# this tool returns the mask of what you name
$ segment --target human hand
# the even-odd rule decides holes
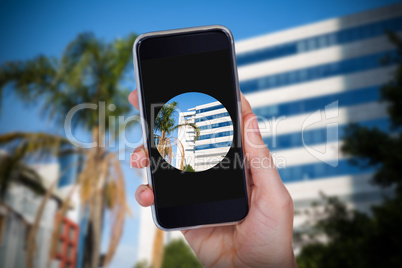
[[[269,151],[262,140],[256,117],[252,112],[251,106],[241,93],[243,127],[245,136],[243,145],[251,176],[250,195],[250,208],[247,217],[240,223],[235,225],[216,227],[211,227],[182,231],[188,243],[204,266],[209,267],[297,267],[292,247],[293,213],[293,202],[276,169]],[[137,188],[135,196],[138,203],[145,207],[152,205],[154,201],[153,191],[146,185],[142,185]],[[134,168],[143,168],[150,164],[145,148],[141,146],[134,151],[131,163]],[[129,96],[130,103],[138,109],[137,93],[135,89]]]

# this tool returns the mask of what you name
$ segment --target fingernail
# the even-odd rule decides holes
[[[137,194],[136,199],[138,203],[140,203],[141,197],[141,196],[145,190],[146,189],[143,189]]]
[[[132,166],[132,163],[138,161],[141,157],[142,152],[142,148],[136,148],[132,154],[131,153],[130,161],[131,159],[130,163]]]
[[[133,155],[135,154],[132,154],[130,160],[130,166],[134,168],[134,163],[135,163],[137,162],[139,158],[137,154]]]
[[[133,153],[136,153],[141,151],[142,150],[144,149],[141,147],[137,147],[134,151]]]

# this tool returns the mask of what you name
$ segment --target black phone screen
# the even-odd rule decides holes
[[[224,31],[215,30],[204,32],[198,32],[176,35],[156,37],[145,39],[137,46],[137,51],[142,92],[142,104],[145,112],[153,189],[154,189],[156,214],[159,222],[164,228],[172,228],[241,220],[247,213],[247,194],[242,151],[234,68],[230,40]]]

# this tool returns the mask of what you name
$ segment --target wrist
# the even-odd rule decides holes
[[[293,250],[293,249],[290,245],[290,249],[289,249],[281,255],[280,259],[273,265],[271,266],[274,267],[293,268],[298,268],[297,264]]]

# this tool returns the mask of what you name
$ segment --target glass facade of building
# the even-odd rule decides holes
[[[308,36],[301,38],[302,32],[294,41],[276,41],[271,39],[289,40],[293,39],[284,32],[266,36],[267,43],[272,44],[262,48],[260,42],[264,42],[264,37],[246,40],[237,57],[237,63],[239,67],[240,88],[249,100],[261,125],[282,116],[286,118],[281,124],[283,128],[273,137],[271,132],[263,135],[264,141],[273,153],[286,159],[286,167],[278,169],[284,183],[290,183],[371,173],[373,169],[367,168],[363,169],[351,164],[350,159],[342,155],[339,148],[345,135],[345,129],[352,122],[368,128],[377,128],[383,131],[389,131],[390,123],[385,112],[379,110],[377,115],[367,109],[375,104],[382,105],[380,91],[385,81],[390,81],[392,72],[388,72],[386,80],[382,69],[393,70],[396,66],[391,63],[385,63],[384,59],[396,53],[396,49],[389,45],[386,32],[391,31],[397,33],[402,31],[402,5],[398,5],[393,9],[378,11],[345,19],[341,18],[337,21],[337,30],[323,31],[324,23],[308,26]],[[301,127],[296,130],[297,126],[287,125],[287,122],[301,123],[318,110],[326,111],[326,106],[337,101],[337,108],[346,111],[335,120],[339,126],[307,128],[303,131]],[[340,154],[337,166],[332,166],[323,161],[310,157],[304,148],[339,143],[337,150]],[[330,47],[338,47],[340,52],[350,49],[350,43],[355,43],[353,50],[348,53],[331,54],[329,62],[314,65],[308,61],[300,63],[297,56],[308,52],[314,63],[314,57],[321,59],[325,53],[334,53],[335,50],[321,50]],[[281,71],[275,72],[275,66],[262,64],[281,58]],[[345,81],[348,76],[348,82],[340,82],[329,90],[325,90],[335,78],[341,78],[335,81]],[[369,82],[364,82],[365,76],[369,72],[373,75]],[[274,101],[276,96],[280,96],[279,101]],[[317,28],[317,34],[312,33]],[[255,70],[258,76],[250,70]],[[301,92],[297,91],[299,84]],[[363,50],[356,49],[361,46]],[[297,67],[293,67],[295,61]],[[302,26],[300,32],[304,31]]]
[[[311,130],[305,130],[302,137],[301,132],[295,132],[287,134],[279,135],[275,137],[270,136],[264,138],[264,141],[269,148],[276,149],[286,149],[299,147],[303,147],[303,140],[305,145],[310,146],[318,144],[323,144],[327,142],[334,142],[333,137],[327,135],[327,131],[333,131],[337,129],[340,141],[344,138],[345,134],[345,130],[348,124],[345,124],[334,127],[322,128]],[[369,128],[376,128],[382,131],[387,131],[390,127],[390,123],[388,118],[383,118],[379,119],[376,119],[364,121],[357,123],[361,126]]]
[[[397,17],[354,27],[353,27],[335,32],[323,34],[291,42],[249,52],[237,55],[237,64],[239,67],[244,65],[256,63],[288,56],[338,45],[343,45],[354,42],[365,40],[383,35],[385,31],[391,31],[396,32],[402,30],[402,17]]]
[[[200,131],[201,130],[212,129],[216,129],[221,127],[230,126],[232,125],[232,121],[227,121],[225,122],[210,124],[204,126],[200,126],[198,127]]]

